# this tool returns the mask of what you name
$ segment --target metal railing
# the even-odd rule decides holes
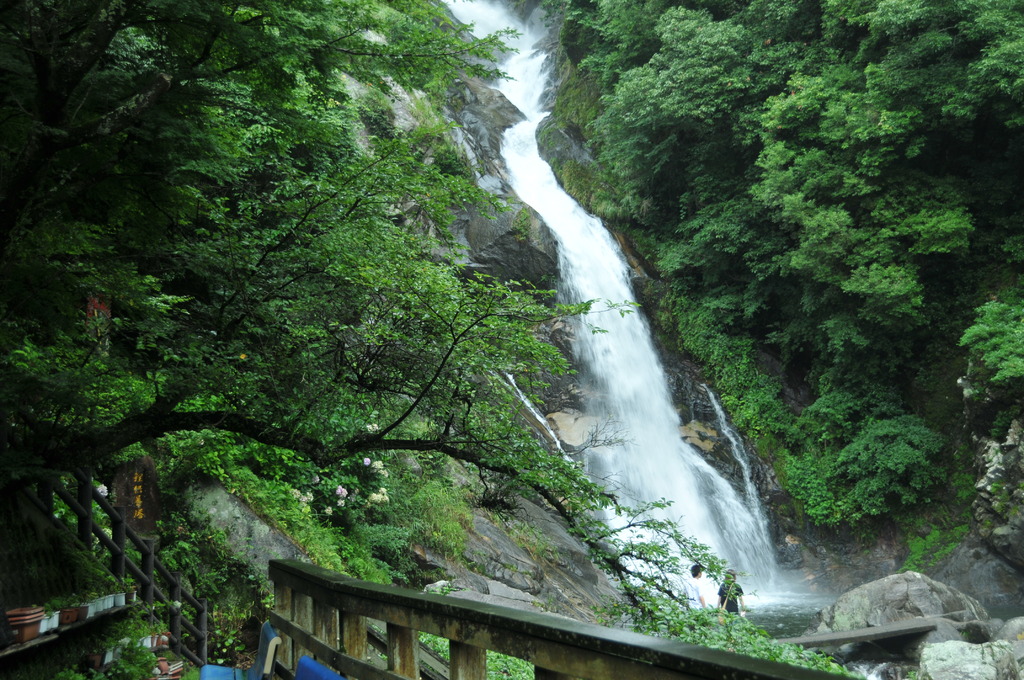
[[[57,481],[38,484],[35,495],[26,494],[40,509],[51,517],[57,525],[75,533],[85,549],[91,550],[96,540],[110,553],[109,569],[115,578],[123,581],[127,575],[133,577],[139,586],[138,596],[154,621],[158,618],[156,603],[163,603],[170,635],[170,648],[197,666],[207,663],[208,618],[209,612],[207,599],[198,599],[182,585],[180,572],[170,570],[157,558],[155,540],[139,536],[126,522],[128,507],[114,506],[97,489],[88,470],[80,469],[73,473],[77,487],[73,493]],[[74,530],[54,514],[54,496],[60,499],[78,519]],[[95,506],[109,518],[109,533],[93,516]],[[139,556],[137,563],[131,556],[129,546],[134,547]],[[182,610],[187,606],[193,610],[194,616],[187,616]],[[190,635],[191,648],[184,644],[184,634]]]
[[[531,612],[365,582],[294,560],[271,560],[269,573],[275,589],[275,609],[270,618],[283,639],[275,667],[275,676],[292,680],[299,656],[309,654],[352,680],[420,680],[421,672],[420,631],[449,640],[450,657],[449,680],[485,680],[488,650],[532,662],[537,680],[561,680],[567,678],[605,680],[835,680],[836,675],[665,639],[579,622],[540,612]],[[386,646],[382,656],[368,646],[367,630],[372,622],[386,630]]]

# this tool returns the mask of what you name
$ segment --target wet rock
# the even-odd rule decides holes
[[[965,620],[986,620],[990,618],[984,607],[974,599],[944,584],[916,572],[906,572],[886,577],[860,586],[841,595],[833,605],[821,611],[808,629],[807,634],[832,631],[851,630],[923,616],[944,617],[957,614]]]
[[[1001,628],[993,635],[993,640],[1002,640],[1014,642],[1024,642],[1024,617],[1016,617],[1005,622]]]
[[[973,597],[990,605],[1011,605],[1024,603],[1024,580],[1020,571],[1009,564],[987,543],[978,534],[971,534],[946,558],[930,573],[934,578],[950,585]]]
[[[964,642],[951,641],[929,646],[925,649],[921,660],[919,680],[1020,680],[1020,669],[1011,644],[1003,641],[976,645]]]
[[[550,511],[534,503],[522,500],[518,509],[518,517],[512,524],[531,528],[524,536],[509,524],[480,512],[475,515],[473,530],[468,534],[463,563],[435,555],[428,556],[431,562],[438,565],[449,576],[443,584],[432,584],[431,589],[451,592],[453,596],[522,609],[535,609],[559,614],[582,621],[595,622],[595,608],[622,597],[607,577],[590,562],[586,547],[568,533],[562,520]],[[520,540],[511,536],[520,533]]]

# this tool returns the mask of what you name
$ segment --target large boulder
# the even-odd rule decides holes
[[[922,655],[918,680],[1021,680],[1020,668],[1012,646],[1009,642],[1000,641],[976,645],[964,642],[951,641],[927,646]]]
[[[227,547],[238,560],[248,565],[265,579],[264,583],[269,585],[269,560],[274,559],[294,559],[310,561],[308,555],[287,536],[269,525],[246,504],[216,481],[205,480],[194,483],[186,492],[186,507],[196,523],[201,526],[207,524],[213,528],[224,532]]]
[[[972,532],[936,568],[931,574],[933,578],[956,588],[990,605],[1017,605],[1024,604],[1024,581],[1021,570],[1015,568],[978,534]]]
[[[1024,642],[1024,617],[1017,617],[1006,621],[996,634],[992,638],[996,640],[1003,640],[1013,642]]]
[[[471,206],[457,212],[449,230],[457,242],[465,247],[458,258],[467,270],[485,274],[502,281],[528,282],[537,289],[551,289],[551,283],[558,275],[558,253],[555,239],[548,226],[533,209],[515,198],[504,200],[504,208],[500,210]]]
[[[944,617],[960,621],[989,620],[989,614],[979,602],[957,590],[917,572],[906,572],[893,575],[862,585],[841,595],[833,605],[820,611],[808,629],[808,634],[864,628],[917,617]]]

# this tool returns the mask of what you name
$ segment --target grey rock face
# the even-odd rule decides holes
[[[231,549],[237,557],[267,578],[269,571],[269,559],[296,559],[309,561],[308,556],[286,536],[271,528],[244,503],[217,482],[209,482],[192,486],[187,492],[188,506],[197,520],[209,522],[211,526],[226,532]]]
[[[502,281],[514,281],[528,282],[537,288],[548,289],[553,287],[558,275],[558,259],[556,242],[548,227],[534,210],[515,199],[507,199],[507,211],[487,214],[474,206],[458,214],[450,229],[453,236],[467,248],[462,262],[468,270],[486,274]]]
[[[952,641],[929,646],[925,649],[921,660],[919,680],[1020,680],[1020,670],[1010,642],[997,642],[975,645],[969,643]]]
[[[932,573],[933,577],[991,605],[1024,603],[1024,576],[995,551],[990,544],[976,534],[970,534]]]
[[[1024,450],[1024,423],[1015,420],[1004,442],[997,442],[988,440],[980,442],[977,458],[982,474],[976,486],[979,495],[973,508],[980,536],[990,544],[994,550],[1016,568],[1024,570]]]
[[[468,536],[464,557],[471,569],[436,557],[432,558],[450,575],[444,589],[454,596],[506,606],[558,613],[579,620],[595,622],[594,608],[619,599],[620,595],[609,579],[590,562],[585,546],[567,532],[563,523],[556,515],[529,501],[522,501],[520,509],[520,524],[533,528],[531,535],[518,542],[511,537],[509,530],[481,514],[475,515],[473,531]],[[529,551],[519,543],[530,544]]]
[[[462,260],[468,270],[483,273],[503,281],[522,281],[543,289],[552,288],[558,276],[558,259],[556,242],[548,227],[534,210],[520,201],[508,184],[508,172],[501,154],[501,138],[508,128],[524,120],[523,114],[500,93],[479,79],[467,77],[451,89],[445,115],[462,127],[453,130],[453,137],[478,175],[477,182],[483,188],[502,199],[506,209],[486,212],[477,207],[471,207],[458,213],[450,229],[451,233],[466,249]]]
[[[1024,642],[1024,617],[1018,617],[1006,621],[1000,629],[993,636],[993,640],[1003,640],[1013,642]]]
[[[552,117],[547,117],[538,127],[538,138],[540,155],[551,165],[558,165],[570,160],[585,165],[591,165],[594,161],[583,141],[558,125]]]
[[[512,191],[504,184],[508,175],[500,153],[502,135],[506,129],[525,119],[525,115],[502,94],[477,78],[467,77],[451,89],[446,113],[451,119],[462,126],[462,130],[456,136],[456,140],[478,168],[478,172],[485,177],[494,177],[505,191],[494,191],[500,195],[509,195]]]

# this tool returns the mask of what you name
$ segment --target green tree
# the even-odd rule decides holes
[[[266,1],[240,8],[210,3],[8,3],[3,6],[3,131],[0,135],[0,240],[3,456],[3,479],[104,462],[131,444],[177,431],[218,428],[269,443],[339,453],[373,410],[359,371],[346,362],[360,352],[390,359],[392,372],[419,376],[417,406],[434,408],[429,397],[459,382],[450,404],[472,392],[473,376],[450,361],[458,343],[471,336],[481,344],[508,342],[489,369],[515,370],[552,357],[536,349],[528,324],[552,313],[527,293],[464,280],[453,266],[429,256],[439,246],[426,227],[446,225],[452,206],[484,198],[472,185],[425,162],[441,130],[423,130],[364,149],[357,138],[361,128],[344,80],[349,77],[386,89],[385,76],[411,86],[445,87],[461,67],[483,76],[491,70],[469,63],[497,48],[497,37],[470,43],[434,24],[447,22],[439,8],[413,4]],[[460,338],[404,337],[422,321],[445,315],[474,317]],[[431,310],[437,296],[462,307]],[[374,301],[398,313],[372,317]],[[502,335],[493,332],[496,318],[508,321]]]
[[[966,330],[960,343],[969,348],[973,356],[979,360],[982,375],[990,383],[1004,388],[1022,384],[1024,377],[1024,306],[1019,301],[1020,297],[1014,296],[1012,302],[995,300],[986,303],[978,308],[975,323]]]

